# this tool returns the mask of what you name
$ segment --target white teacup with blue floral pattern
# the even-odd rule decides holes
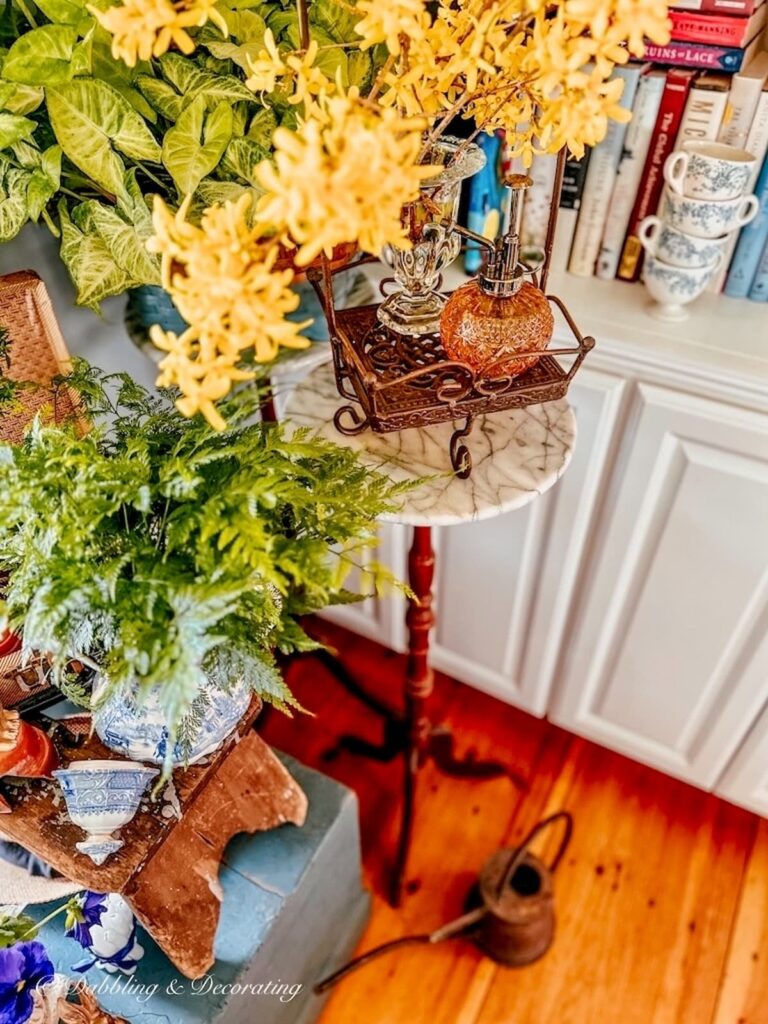
[[[646,252],[670,265],[691,268],[704,268],[712,265],[724,251],[729,239],[728,234],[714,239],[701,238],[678,230],[656,215],[643,218],[638,227],[637,234]]]
[[[687,268],[670,265],[647,253],[643,269],[643,279],[649,293],[656,302],[651,312],[660,319],[672,321],[685,320],[687,316],[684,306],[701,295],[723,262],[724,255],[720,252],[717,258],[711,265],[699,268]]]
[[[740,228],[753,220],[759,209],[759,202],[756,196],[739,196],[733,199],[721,201],[711,201],[680,196],[666,188],[663,211],[665,220],[672,226],[684,233],[707,239],[716,239]]]
[[[678,195],[690,198],[723,201],[737,198],[746,192],[756,161],[755,156],[747,151],[725,144],[704,140],[689,140],[683,144],[683,149],[671,154],[665,163],[664,177],[670,189]]]

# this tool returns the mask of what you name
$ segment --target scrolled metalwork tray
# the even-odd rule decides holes
[[[377,320],[378,304],[346,309],[335,309],[331,269],[309,274],[327,315],[337,388],[346,401],[335,413],[334,424],[342,434],[353,435],[368,429],[381,433],[426,426],[441,422],[463,420],[451,437],[449,452],[453,468],[462,478],[471,474],[471,456],[464,443],[476,416],[563,399],[578,368],[595,343],[594,338],[582,335],[561,299],[547,295],[555,316],[562,319],[573,337],[573,343],[529,353],[540,357],[537,363],[516,377],[489,378],[476,375],[467,364],[448,359],[437,333],[414,337],[396,334]],[[564,368],[558,357],[570,359],[570,365]]]

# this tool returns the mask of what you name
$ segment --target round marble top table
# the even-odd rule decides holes
[[[342,737],[339,747],[384,762],[402,754],[405,762],[401,823],[392,879],[391,900],[400,905],[413,833],[418,772],[430,757],[438,768],[455,778],[489,779],[503,775],[515,778],[502,763],[471,758],[459,759],[454,753],[452,732],[444,726],[433,726],[426,705],[435,683],[429,660],[430,632],[436,620],[431,600],[435,558],[430,528],[490,518],[524,506],[552,486],[564,471],[573,451],[576,430],[573,413],[565,400],[477,417],[470,435],[463,439],[471,454],[473,467],[470,477],[462,480],[451,469],[448,444],[455,425],[448,423],[379,435],[369,430],[349,437],[337,431],[332,420],[337,409],[344,401],[337,392],[332,366],[326,365],[313,370],[290,396],[285,413],[294,424],[316,429],[321,435],[357,451],[368,466],[382,471],[395,481],[422,481],[404,496],[404,505],[388,518],[414,527],[408,562],[408,580],[412,595],[406,616],[408,635],[408,658],[404,684],[404,712],[394,711],[366,691],[326,647],[317,652],[323,663],[352,694],[385,719],[384,742],[379,746],[355,736]]]
[[[394,481],[418,480],[426,476],[431,478],[406,494],[402,509],[388,518],[409,525],[442,526],[485,519],[522,507],[549,489],[563,473],[572,455],[576,433],[575,416],[566,400],[478,416],[471,432],[464,441],[472,456],[473,469],[469,479],[459,479],[452,471],[449,456],[449,440],[456,425],[450,422],[379,435],[370,430],[349,437],[336,430],[332,419],[338,407],[346,401],[338,395],[332,365],[316,368],[293,392],[286,406],[286,417],[296,424],[316,429],[322,436],[358,451],[367,466],[386,472]]]

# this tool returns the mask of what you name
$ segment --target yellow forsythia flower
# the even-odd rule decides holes
[[[318,44],[316,40],[311,41],[307,50],[288,53],[284,57],[280,54],[271,29],[267,29],[264,36],[265,49],[261,50],[257,58],[248,60],[251,73],[245,84],[254,92],[271,93],[279,86],[284,90],[292,88],[294,93],[288,96],[288,103],[298,104],[321,93],[333,91],[335,87],[334,82],[327,78],[320,69],[314,66],[318,51]]]
[[[295,132],[279,127],[274,136],[274,161],[263,161],[254,172],[265,192],[257,208],[257,216],[266,223],[285,226],[287,240],[300,246],[295,264],[305,266],[323,252],[330,257],[336,244],[355,241],[364,251],[377,255],[387,243],[405,248],[409,244],[400,218],[403,205],[417,198],[421,181],[435,174],[434,167],[416,165],[422,146],[422,121],[405,120],[395,111],[367,103],[352,90],[348,95],[321,95],[308,109]]]
[[[298,333],[309,324],[297,324],[285,318],[299,306],[299,296],[289,288],[294,271],[274,269],[281,250],[275,240],[264,238],[263,228],[248,225],[249,193],[245,193],[238,201],[210,207],[204,212],[199,227],[188,222],[189,196],[175,215],[160,197],[155,197],[153,213],[154,235],[148,247],[161,255],[163,283],[189,328],[179,336],[154,326],[150,335],[156,346],[167,353],[160,366],[159,386],[178,386],[183,396],[176,405],[187,416],[200,411],[217,430],[225,425],[214,404],[226,394],[234,383],[254,376],[242,367],[246,354],[261,364],[275,359],[281,346],[302,349],[310,343]]]
[[[174,45],[185,54],[191,54],[195,48],[195,43],[186,30],[192,27],[200,27],[210,20],[218,26],[224,35],[229,35],[226,23],[215,7],[216,0],[180,0],[176,3],[166,0],[124,0],[119,4],[102,11],[89,5],[89,10],[112,36],[112,55],[132,68],[140,60],[145,61],[162,55]]]
[[[426,8],[424,0],[360,0],[354,9],[365,16],[356,26],[356,32],[363,39],[362,48],[368,48],[379,43],[385,43],[391,54],[398,55],[401,51],[401,40],[406,39],[410,42],[422,37],[426,26],[424,19]]]

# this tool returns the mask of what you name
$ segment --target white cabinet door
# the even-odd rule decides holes
[[[433,638],[432,661],[435,667],[467,683],[540,715],[545,712],[561,645],[575,598],[580,569],[588,547],[596,507],[600,502],[613,449],[626,386],[618,377],[584,368],[569,392],[578,423],[577,443],[571,464],[554,488],[522,510],[482,522],[451,527],[434,532],[437,553],[436,596],[437,624]]]
[[[598,545],[594,549],[584,607],[574,624],[563,665],[562,682],[552,719],[605,745],[707,788],[713,786],[768,697],[768,645],[764,644],[768,597],[768,416],[658,387],[639,385]]]
[[[381,597],[370,598],[365,601],[332,607],[322,611],[322,617],[395,650],[404,650],[404,625],[406,602],[403,594],[397,592]],[[378,525],[378,548],[366,552],[366,560],[375,559],[392,570],[399,579],[405,579],[407,568],[407,547],[411,532],[402,526],[382,523]],[[358,572],[352,572],[346,583],[348,590],[357,593],[364,592]]]
[[[718,795],[758,813],[768,818],[768,707],[766,707],[756,720],[746,740],[739,749],[715,788]],[[763,625],[764,633],[764,645],[768,646],[768,621]],[[764,656],[768,658],[768,651]]]

